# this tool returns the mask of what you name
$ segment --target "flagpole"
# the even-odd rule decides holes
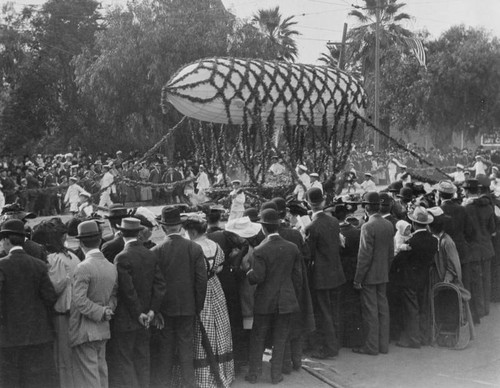
[[[375,85],[374,108],[374,123],[377,128],[379,128],[379,123],[380,87],[380,2],[381,1],[377,0],[375,12],[376,20],[375,43]],[[379,151],[380,147],[380,138],[377,132],[375,132],[374,137],[374,141],[375,151]]]

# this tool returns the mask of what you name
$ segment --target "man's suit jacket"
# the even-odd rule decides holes
[[[103,320],[105,307],[109,307],[113,310],[116,308],[118,283],[116,267],[107,261],[101,251],[90,254],[87,254],[84,261],[79,263],[74,273],[73,280],[73,290],[69,325],[70,345],[75,346],[87,342],[106,340],[110,338],[110,327],[109,322]]]
[[[340,232],[339,223],[337,219],[323,212],[319,212],[313,216],[313,221],[306,229],[307,239],[310,250],[311,257],[311,261],[313,265],[312,280],[312,285],[313,289],[332,289],[344,284],[346,280],[341,263],[340,256]]]
[[[46,263],[47,263],[47,252],[44,246],[39,244],[34,241],[27,239],[23,244],[23,248],[25,252],[25,253]],[[0,253],[0,258],[6,257],[7,253],[6,252],[2,250]]]
[[[161,169],[159,170],[158,170],[155,168],[151,170],[149,177],[149,181],[153,183],[161,183],[162,177],[162,173]]]
[[[286,314],[300,311],[297,295],[301,288],[302,279],[300,253],[296,245],[284,239],[278,235],[272,235],[264,240],[259,246],[254,249],[253,256],[253,265],[247,274],[250,284],[258,284],[255,291],[254,314]]]
[[[165,279],[167,287],[160,310],[165,316],[191,316],[200,312],[203,308],[206,294],[207,284],[207,269],[203,252],[199,245],[177,234],[173,234],[166,237],[164,241],[152,249],[159,261],[159,265]]]
[[[340,248],[340,253],[343,269],[348,282],[352,282],[356,271],[357,257],[359,249],[361,232],[359,228],[355,228],[355,227],[348,223],[342,223],[340,226],[340,230],[345,239],[344,247]]]
[[[472,240],[474,235],[473,226],[469,219],[465,207],[452,200],[446,200],[441,205],[444,214],[450,217],[444,225],[444,230],[452,239],[455,243],[460,259],[461,263],[465,263],[469,262],[469,248],[467,242]]]
[[[371,285],[387,283],[389,274],[390,265],[394,256],[394,231],[392,223],[386,220],[379,214],[375,214],[370,216],[367,222],[362,225],[361,230],[360,245],[358,255],[358,260],[354,282]]]
[[[117,255],[114,262],[116,266],[118,274],[118,302],[113,322],[113,329],[120,332],[136,330],[142,328],[138,320],[141,313],[147,313],[151,310],[158,313],[166,290],[166,284],[160,269],[156,255],[149,250],[139,241],[134,241],[125,245],[123,251]]]
[[[415,232],[406,243],[412,248],[408,251],[402,251],[396,256],[392,265],[395,278],[394,280],[402,286],[414,289],[422,289],[428,281],[429,270],[432,264],[438,249],[438,241],[430,232],[425,230]]]
[[[296,245],[302,255],[303,259],[306,263],[310,261],[310,253],[309,246],[305,243],[304,239],[299,231],[283,225],[281,225],[278,230],[279,235],[284,238],[284,239],[293,243]]]
[[[49,342],[54,339],[49,316],[49,311],[57,301],[57,295],[49,278],[47,265],[41,261],[29,255],[23,250],[15,250],[0,260],[0,347],[35,345]]]
[[[101,249],[103,254],[110,263],[114,263],[115,257],[123,250],[124,246],[124,242],[123,238],[120,233],[119,235],[117,235],[111,240],[103,244]]]
[[[388,213],[390,214],[384,215],[382,215],[383,218],[389,221],[393,224],[394,228],[394,233],[396,233],[396,224],[399,220],[392,214]]]

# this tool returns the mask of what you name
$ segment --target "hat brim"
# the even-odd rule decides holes
[[[166,222],[160,219],[158,222],[163,225],[170,226],[180,225],[185,223],[187,221],[188,217],[184,215],[181,215],[179,220],[171,221]]]
[[[258,221],[259,224],[270,225],[278,225],[280,224],[280,220],[278,220],[275,222],[271,222],[261,221],[262,220]]]
[[[92,238],[95,237],[101,237],[101,233],[99,232],[95,232],[97,233],[92,233],[88,234],[80,235],[75,236],[76,239]]]
[[[18,231],[16,230],[6,229],[1,231],[0,232],[0,238],[4,238],[5,236],[12,235],[26,236],[26,234],[27,233]]]
[[[411,220],[411,221],[417,223],[417,224],[426,225],[430,224],[434,221],[434,217],[432,215],[428,215],[428,219],[427,222],[424,222],[420,220],[418,220],[412,217],[410,213],[407,218]]]
[[[254,236],[258,234],[261,230],[261,223],[256,223],[252,222],[247,228],[243,229],[234,229],[226,226],[225,230],[232,232],[243,238],[249,238]]]
[[[143,228],[142,226],[137,228],[123,228],[120,226],[118,226],[115,228],[121,231],[124,231],[137,232],[141,231]]]

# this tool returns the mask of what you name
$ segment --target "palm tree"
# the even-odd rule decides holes
[[[268,39],[266,44],[269,51],[275,59],[291,61],[293,62],[297,58],[298,52],[297,44],[293,37],[300,33],[292,28],[298,23],[293,20],[294,16],[290,16],[284,19],[280,13],[279,6],[271,9],[261,9],[253,16],[252,21],[256,28]]]
[[[340,55],[341,51],[338,45],[329,42],[325,45],[329,53],[321,53],[321,55],[318,59],[318,61],[322,63],[324,65],[332,67],[339,67]]]
[[[410,15],[399,10],[407,4],[398,2],[398,0],[364,0],[366,6],[352,11],[348,14],[356,19],[361,25],[358,27],[351,29],[348,35],[348,61],[356,62],[360,62],[365,76],[373,70],[375,61],[375,43],[376,17],[377,7],[379,7],[380,17],[380,39],[381,57],[383,61],[383,50],[389,46],[394,45],[401,45],[401,37],[412,37],[412,32],[406,29],[399,24],[402,21],[411,19]]]

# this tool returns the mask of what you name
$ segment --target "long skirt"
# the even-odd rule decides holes
[[[196,379],[198,386],[206,388],[209,387],[229,387],[234,379],[234,365],[233,358],[231,328],[224,294],[219,280],[217,276],[213,276],[208,280],[206,297],[204,307],[200,315],[201,322],[204,330],[202,330],[199,320],[196,320],[195,327],[194,350],[194,360]],[[215,365],[216,373],[212,373]],[[208,343],[210,348],[207,348]]]

